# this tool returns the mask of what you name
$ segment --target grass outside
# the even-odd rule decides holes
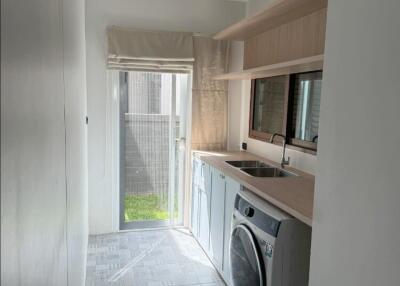
[[[125,221],[129,221],[156,220],[165,220],[169,219],[169,214],[168,209],[167,198],[162,199],[159,195],[153,194],[149,195],[127,195],[124,200],[125,206]]]

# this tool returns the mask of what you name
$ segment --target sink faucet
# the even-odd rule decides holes
[[[281,166],[283,169],[285,165],[289,165],[290,159],[290,157],[289,156],[287,160],[285,159],[286,143],[286,136],[283,135],[278,133],[274,133],[271,138],[270,141],[270,143],[273,143],[275,137],[278,136],[282,138],[283,140],[283,146],[281,162]]]

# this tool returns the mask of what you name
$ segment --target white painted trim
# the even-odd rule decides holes
[[[106,110],[107,132],[110,139],[110,143],[106,148],[106,152],[110,152],[110,164],[106,164],[106,170],[110,175],[111,179],[112,205],[112,232],[121,232],[126,230],[120,230],[119,222],[120,216],[120,181],[119,170],[120,166],[119,162],[120,158],[120,149],[119,118],[119,72],[109,70],[107,73],[107,87],[108,93]],[[190,218],[190,200],[191,196],[190,192],[191,180],[191,143],[192,111],[192,79],[193,73],[191,72],[188,76],[186,108],[187,108],[186,122],[185,159],[185,167],[184,182],[183,199],[184,203],[183,208],[183,226],[189,226]]]
[[[106,110],[107,108],[108,117],[106,114],[106,119],[109,125],[110,143],[108,151],[109,151],[111,160],[109,169],[111,181],[112,203],[112,232],[119,232],[120,201],[119,162],[119,71],[107,71],[107,84],[108,88],[107,105]]]
[[[188,97],[186,102],[187,106],[187,116],[186,121],[187,119],[186,130],[186,147],[185,164],[184,197],[184,208],[183,224],[186,228],[190,226],[191,207],[191,169],[192,163],[191,165],[192,153],[191,146],[192,142],[191,137],[192,139],[192,90],[193,74],[192,70],[188,77],[188,90],[187,95]]]

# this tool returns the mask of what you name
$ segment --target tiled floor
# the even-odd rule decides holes
[[[148,286],[190,285],[215,286],[225,285],[207,257],[190,233],[184,229],[167,229],[163,230],[151,230],[126,232],[115,234],[93,236],[89,238],[86,285],[94,286],[113,285]]]

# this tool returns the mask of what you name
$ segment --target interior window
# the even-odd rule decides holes
[[[313,71],[311,72],[299,73],[288,75],[256,79],[252,80],[251,106],[251,110],[249,126],[249,137],[265,141],[270,139],[272,133],[280,133],[285,135],[289,145],[299,147],[301,150],[315,152],[317,148],[322,79],[323,71]]]
[[[252,109],[253,113],[251,127],[258,134],[265,133],[269,134],[278,133],[282,133],[284,120],[285,100],[287,85],[287,76],[278,76],[276,77],[257,79],[253,81],[253,94]]]
[[[319,121],[320,105],[322,82],[322,72],[315,72],[296,74],[291,77],[291,85],[292,89],[291,91],[292,97],[290,101],[291,115],[292,119],[290,123],[290,128],[289,132],[293,138],[305,141],[314,142],[318,141],[318,133]]]

